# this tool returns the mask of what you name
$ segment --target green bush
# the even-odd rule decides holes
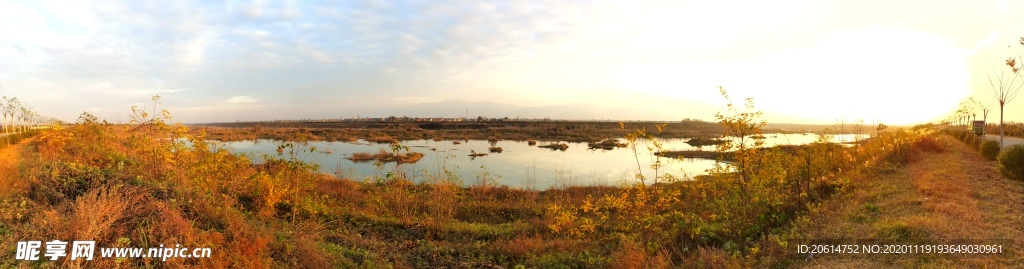
[[[1024,145],[1014,145],[1005,148],[998,156],[999,169],[1002,174],[1008,178],[1016,180],[1024,180]]]
[[[985,140],[981,145],[979,149],[980,153],[988,160],[996,160],[1000,152],[999,142],[991,140]]]

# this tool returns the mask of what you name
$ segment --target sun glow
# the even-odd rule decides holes
[[[909,124],[930,121],[945,114],[969,93],[968,79],[969,71],[965,60],[970,50],[954,48],[944,40],[928,33],[904,28],[871,27],[856,30],[833,32],[812,47],[767,53],[759,57],[728,62],[641,63],[621,68],[617,75],[618,84],[626,89],[668,96],[692,99],[717,104],[722,101],[714,87],[725,86],[735,98],[755,97],[758,107],[764,110],[770,121],[805,120],[829,122],[839,119],[872,121],[877,120],[891,124]]]

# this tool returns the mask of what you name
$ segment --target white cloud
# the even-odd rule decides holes
[[[186,67],[196,67],[201,65],[205,58],[205,49],[209,42],[209,38],[204,35],[195,38],[181,45],[182,54],[179,58],[179,63]]]
[[[231,104],[251,104],[259,102],[257,101],[259,100],[255,99],[250,96],[236,96],[226,100],[225,102]]]

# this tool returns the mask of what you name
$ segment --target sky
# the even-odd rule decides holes
[[[375,1],[0,1],[0,95],[17,97],[41,114],[72,122],[84,111],[111,121],[127,122],[133,104],[152,109],[151,95],[161,95],[160,108],[169,110],[176,120],[188,123],[284,119],[413,116],[519,116],[579,119],[712,119],[726,106],[716,87],[725,87],[735,104],[751,97],[770,122],[832,123],[838,120],[909,124],[940,120],[953,111],[962,99],[972,96],[992,106],[989,122],[998,120],[998,105],[994,105],[987,77],[1006,71],[1003,60],[1022,51],[1018,40],[1024,33],[1024,3],[1017,1],[530,1]],[[1014,100],[1005,109],[1007,121],[1024,121],[1024,100]],[[509,112],[479,109],[487,106],[507,108]]]

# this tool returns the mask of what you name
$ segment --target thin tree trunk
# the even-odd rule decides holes
[[[1004,136],[1003,119],[1004,105],[1002,104],[1000,104],[1000,149],[1004,148]]]

